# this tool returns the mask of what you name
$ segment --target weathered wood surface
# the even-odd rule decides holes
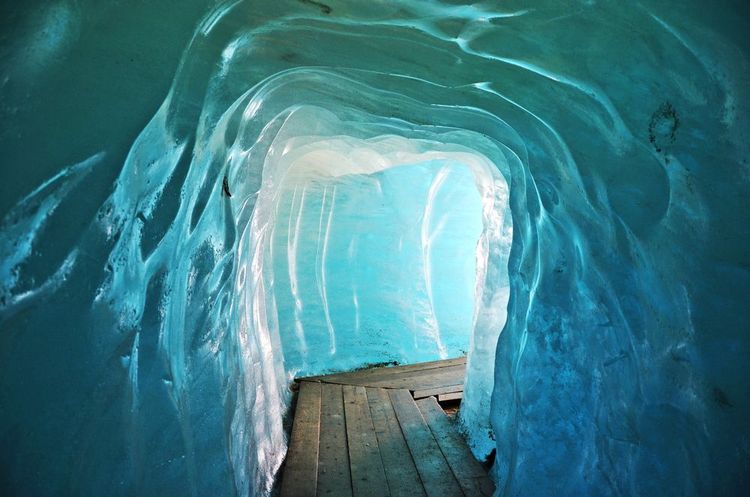
[[[417,390],[422,390],[447,385],[462,384],[465,376],[465,365],[456,365],[442,368],[435,368],[426,370],[409,372],[379,379],[365,379],[360,381],[367,386],[386,388]]]
[[[322,383],[321,402],[321,424],[320,433],[317,495],[325,497],[352,497],[352,489],[349,457],[342,385],[328,384]]]
[[[281,496],[308,497],[457,497],[490,496],[494,487],[481,464],[474,460],[467,446],[437,403],[436,396],[461,397],[466,362],[464,357],[451,360],[383,368],[299,379],[299,394],[287,459],[281,480]]]
[[[316,497],[318,466],[318,456],[320,425],[321,401],[321,383],[305,383],[300,386],[291,438],[282,481],[281,492],[281,497]]]
[[[418,399],[438,395],[454,393],[459,393],[463,392],[463,379],[460,384],[454,385],[445,385],[434,388],[423,390],[417,390],[413,391],[413,398]]]
[[[459,485],[431,432],[409,392],[404,390],[391,390],[389,393],[393,407],[410,451],[426,492],[431,497],[453,497],[463,495]]]
[[[426,421],[435,439],[459,483],[465,495],[490,497],[494,491],[494,487],[485,470],[474,458],[470,450],[437,402],[433,396],[415,401],[423,417]]]
[[[392,497],[425,497],[426,495],[394,411],[387,390],[381,389],[367,388],[367,394],[373,421],[379,444],[381,457],[385,470],[389,489]]]
[[[364,386],[371,386],[364,383],[368,381],[381,381],[399,377],[403,375],[425,371],[432,369],[438,369],[455,366],[463,366],[464,370],[466,365],[466,357],[460,357],[458,358],[400,366],[378,367],[350,372],[327,375],[322,375],[298,378],[297,381],[318,381],[330,383],[349,384],[361,384]]]
[[[463,396],[463,391],[458,391],[460,392],[447,393],[438,395],[437,399],[439,403],[440,402],[452,401],[457,400],[461,400]]]
[[[349,451],[352,489],[354,497],[389,497],[384,469],[366,394],[365,388],[360,386],[346,385],[343,388],[347,436]]]

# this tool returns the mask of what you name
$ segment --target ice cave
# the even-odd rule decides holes
[[[743,316],[750,299],[750,8],[743,1],[686,2],[391,0],[187,0],[180,2],[34,0],[0,5],[0,496],[278,496],[288,457],[300,378],[466,357],[461,402],[451,422],[472,457],[489,472],[495,496],[750,496],[750,327]],[[377,495],[396,495],[389,476]],[[334,495],[359,495],[355,484]]]

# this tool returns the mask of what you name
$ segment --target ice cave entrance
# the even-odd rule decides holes
[[[264,179],[265,188],[273,188],[273,195],[265,194],[273,222],[264,270],[273,288],[271,293],[287,371],[292,377],[349,370],[371,364],[390,363],[406,364],[466,355],[472,347],[489,356],[482,361],[491,365],[496,341],[505,318],[507,285],[484,287],[488,268],[507,267],[507,250],[510,246],[507,183],[488,159],[462,147],[441,145],[432,150],[428,143],[393,136],[368,140],[330,139],[296,148],[286,145],[270,182]],[[491,385],[491,368],[484,373]],[[483,301],[493,305],[481,307]]]

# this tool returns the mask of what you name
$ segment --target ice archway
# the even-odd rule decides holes
[[[2,483],[18,494],[265,495],[286,449],[281,414],[289,399],[281,336],[275,332],[273,282],[266,263],[273,191],[267,160],[283,157],[284,142],[302,150],[305,140],[374,144],[378,137],[396,136],[415,146],[485,158],[507,182],[513,233],[508,272],[507,322],[494,351],[488,343],[471,345],[490,358],[495,377],[490,407],[485,396],[468,394],[464,415],[490,420],[497,437],[495,475],[502,495],[692,495],[746,493],[748,450],[747,337],[742,317],[750,283],[748,278],[747,17],[744,6],[727,1],[709,10],[700,2],[623,4],[606,2],[460,5],[451,1],[326,2],[281,0],[277,2],[186,3],[169,15],[153,15],[158,6],[57,2],[34,8],[17,5],[2,56],[3,165],[0,264]],[[504,264],[491,239],[482,239],[488,253],[475,326],[499,331],[502,321]],[[168,93],[151,82],[164,72],[164,53],[178,53],[161,30],[193,22],[186,12],[202,19],[191,33]],[[485,214],[484,233],[508,234],[510,216],[489,223]],[[143,102],[125,91],[138,86]]]
[[[264,326],[279,337],[287,375],[310,375],[357,368],[369,364],[386,362],[411,363],[469,354],[470,375],[462,421],[473,435],[475,451],[484,458],[492,451],[488,413],[493,381],[494,348],[505,320],[508,295],[507,265],[512,236],[508,186],[495,162],[466,145],[485,150],[502,161],[498,148],[479,134],[442,128],[400,127],[407,138],[393,134],[400,129],[386,120],[379,126],[360,115],[357,121],[341,121],[332,113],[318,108],[298,107],[284,113],[283,122],[269,148],[263,164],[263,181],[254,212],[263,233],[257,247],[264,316],[273,316]],[[388,134],[362,139],[383,129],[388,124]]]

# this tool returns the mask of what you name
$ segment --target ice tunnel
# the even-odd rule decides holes
[[[429,152],[409,152],[415,145],[388,136],[375,142],[348,142],[338,139],[304,144],[281,144],[280,150],[293,150],[282,157],[288,165],[281,180],[269,174],[269,187],[261,193],[259,204],[268,198],[276,201],[268,208],[258,204],[257,209],[277,213],[265,215],[272,223],[268,254],[273,258],[263,266],[272,281],[286,369],[307,375],[333,369],[347,370],[386,359],[400,363],[466,355],[472,328],[477,274],[484,275],[489,240],[505,253],[506,266],[509,243],[501,244],[499,227],[507,206],[507,185],[498,177],[497,192],[492,176],[493,167],[485,158],[464,152],[437,151],[438,144],[420,143],[420,147],[430,146]],[[488,228],[477,255],[478,244],[485,218]],[[483,213],[483,197],[490,200]]]
[[[13,496],[112,495],[272,496],[287,450],[293,378],[384,363],[409,363],[467,355],[467,377],[458,422],[475,456],[488,461],[498,496],[743,495],[750,493],[750,330],[743,315],[750,295],[750,171],[748,163],[749,16],[742,1],[697,2],[333,0],[130,2],[42,0],[0,6],[0,175],[0,494]]]

